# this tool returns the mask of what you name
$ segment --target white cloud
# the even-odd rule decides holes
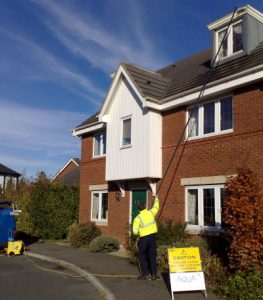
[[[49,152],[51,156],[57,156],[61,153],[67,154],[72,154],[72,149],[78,149],[78,144],[71,135],[70,130],[85,118],[83,114],[71,112],[55,110],[44,110],[23,106],[5,101],[0,101],[1,108],[0,113],[0,127],[1,145],[9,148],[31,151],[43,151],[47,155]]]
[[[1,35],[11,40],[13,47],[15,47],[18,53],[22,54],[19,59],[19,55],[16,55],[16,59],[21,61],[16,61],[15,63],[8,58],[7,57],[5,62],[2,57],[2,64],[0,64],[0,69],[3,73],[8,67],[8,65],[17,67],[9,68],[9,70],[17,70],[20,64],[20,70],[25,73],[29,73],[29,75],[26,74],[26,78],[32,80],[45,80],[49,81],[60,82],[68,89],[76,91],[77,86],[80,94],[81,91],[86,93],[89,101],[97,105],[102,102],[97,99],[104,96],[104,92],[94,85],[92,81],[87,78],[87,75],[84,75],[66,64],[31,40],[22,36],[22,34],[14,33],[6,29],[1,28],[0,31]],[[97,95],[97,97],[89,97],[90,94]]]
[[[124,5],[118,4],[120,11],[116,8],[116,17],[112,16],[111,22],[118,22],[117,13],[121,14],[126,16],[124,23],[120,23],[118,26],[124,29],[118,31],[110,30],[112,24],[105,25],[103,26],[101,21],[94,19],[87,11],[83,12],[74,10],[69,6],[64,3],[47,0],[40,1],[30,0],[44,10],[48,15],[47,19],[42,18],[45,23],[54,34],[60,42],[64,44],[69,50],[87,60],[96,67],[108,72],[113,71],[121,60],[131,62],[154,69],[160,67],[164,61],[156,51],[153,43],[144,31],[143,17],[141,12],[134,2],[127,1]]]

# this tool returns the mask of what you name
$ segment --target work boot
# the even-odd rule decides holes
[[[141,275],[136,278],[139,280],[148,280],[148,276],[146,275]]]
[[[160,278],[160,277],[156,275],[152,275],[151,278],[151,280],[159,280]]]

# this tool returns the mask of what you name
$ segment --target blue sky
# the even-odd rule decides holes
[[[33,176],[38,172],[43,170],[51,177],[71,158],[80,156],[80,141],[72,136],[70,130],[97,111],[105,96],[111,80],[110,74],[115,71],[120,61],[130,62],[154,70],[210,47],[210,35],[207,24],[234,10],[235,6],[239,6],[249,4],[263,13],[263,0],[250,1],[212,0],[124,0],[60,0],[0,0],[1,7],[0,12],[0,162],[19,172],[23,172],[28,176]]]

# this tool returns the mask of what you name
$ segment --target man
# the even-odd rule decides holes
[[[148,280],[148,262],[151,275],[151,280],[157,280],[157,271],[156,256],[157,252],[156,247],[156,240],[157,226],[156,222],[155,217],[159,209],[159,200],[156,195],[152,209],[148,210],[147,211],[145,203],[139,203],[138,207],[139,213],[134,220],[133,225],[133,235],[139,235],[138,249],[139,255],[139,259],[141,271],[142,275],[137,278],[140,280]]]

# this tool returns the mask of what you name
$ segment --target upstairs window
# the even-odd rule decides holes
[[[233,127],[233,105],[232,96],[226,97],[211,101],[203,104],[188,108],[187,115],[187,121],[190,117],[188,124],[187,132],[187,136],[189,139],[194,138],[203,137],[216,134],[225,133],[232,131]]]
[[[243,35],[242,22],[241,21],[237,23],[236,23],[229,27],[229,29],[227,33],[227,28],[222,29],[217,32],[217,49],[221,46],[218,57],[221,59],[232,55],[242,51],[243,49]]]
[[[131,118],[129,117],[130,118],[126,118],[122,120],[122,146],[130,146],[131,144]]]
[[[106,154],[106,133],[104,132],[102,133],[98,133],[94,135],[94,143],[93,156],[95,157],[102,156]]]

